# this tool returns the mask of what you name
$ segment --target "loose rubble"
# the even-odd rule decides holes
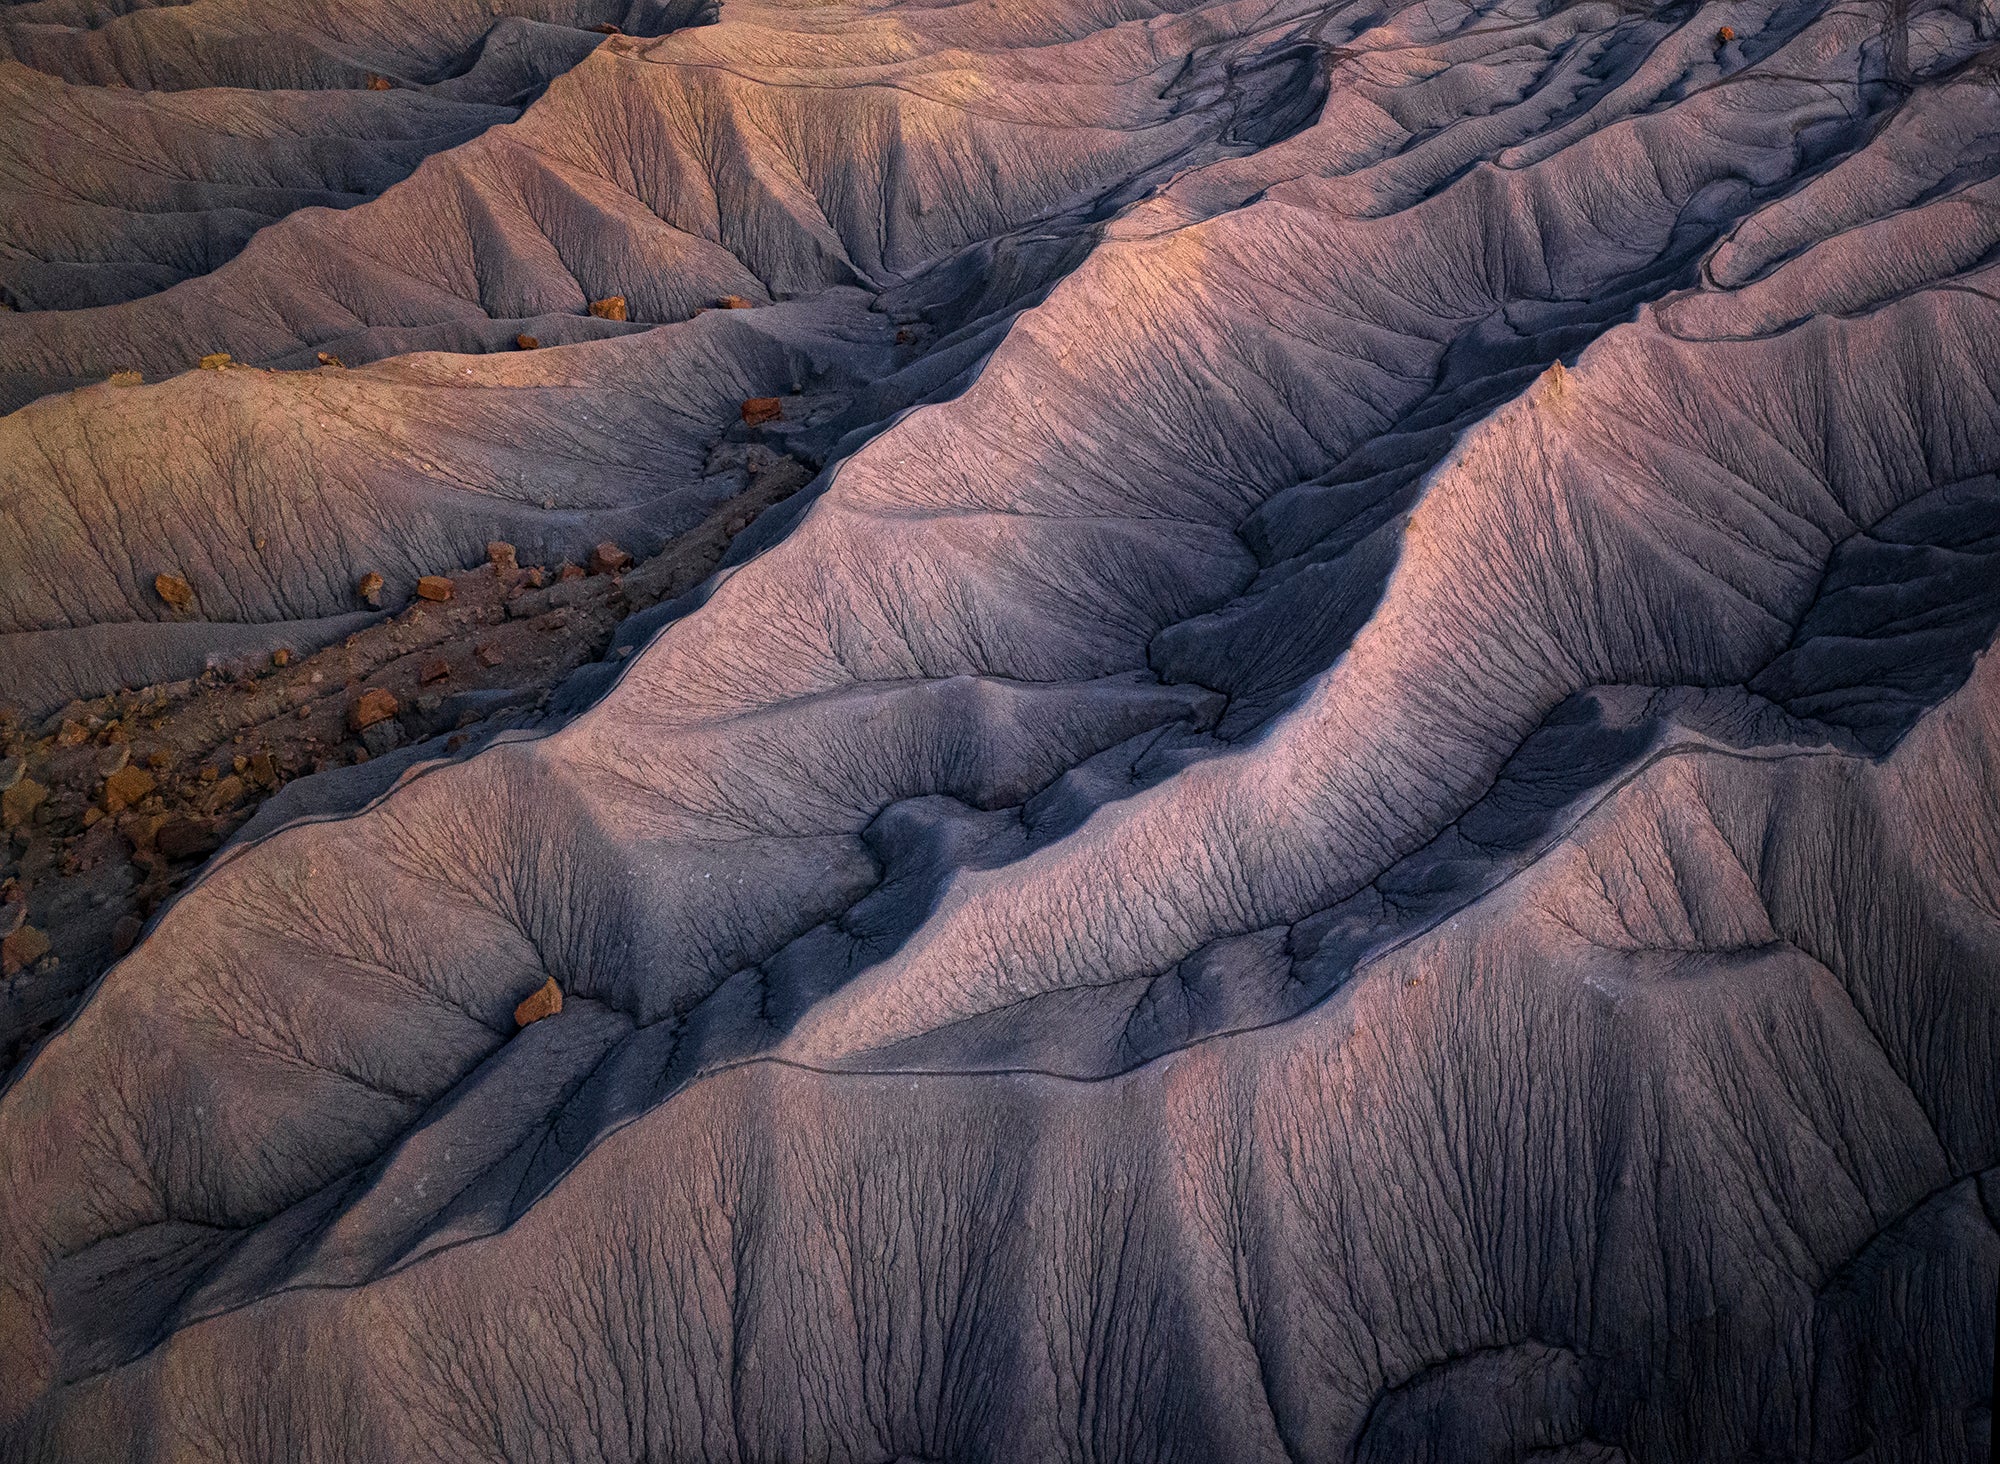
[[[368,760],[412,743],[435,740],[439,756],[455,753],[500,727],[534,721],[554,687],[579,665],[602,656],[617,624],[634,611],[681,593],[709,574],[736,532],[811,479],[810,464],[740,442],[718,448],[711,470],[733,474],[740,486],[697,526],[642,562],[614,541],[595,545],[586,565],[522,566],[512,543],[489,542],[483,566],[420,578],[410,599],[380,622],[312,655],[281,649],[256,663],[217,667],[199,678],[75,702],[37,721],[0,707],[0,1073],[10,1069],[64,1014],[101,970],[135,945],[147,921],[270,796],[294,779]],[[177,612],[195,603],[181,577],[162,573],[154,589]],[[371,571],[355,585],[359,599],[390,608],[384,577]]]

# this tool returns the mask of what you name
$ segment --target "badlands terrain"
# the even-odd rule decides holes
[[[1480,1464],[1981,1461],[1992,1447],[2000,1214],[2000,116],[2000,15],[1992,0],[963,0],[9,0],[0,37],[0,1424],[4,1461],[1231,1461]]]

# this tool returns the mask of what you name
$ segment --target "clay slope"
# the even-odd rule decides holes
[[[64,309],[119,302],[207,272],[235,255],[258,229],[302,207],[351,207],[406,175],[424,156],[516,115],[514,109],[437,100],[411,92],[155,93],[78,86],[0,61],[0,130],[11,140],[0,166],[0,286],[16,310]]]
[[[950,383],[985,351],[984,335],[1059,268],[1093,220],[1148,179],[1251,144],[1231,132],[1262,104],[1296,109],[1313,91],[1311,73],[1284,59],[1225,86],[1174,81],[1201,25],[1137,26],[973,58],[894,19],[857,19],[827,32],[778,33],[756,14],[673,35],[644,52],[619,39],[557,85],[524,119],[433,159],[382,198],[341,215],[293,214],[216,272],[127,306],[0,318],[0,371],[42,386],[125,369],[169,375],[207,353],[287,368],[427,349],[506,352],[505,359],[419,358],[378,371],[188,373],[155,389],[104,385],[0,418],[1,494],[36,507],[0,559],[0,656],[19,680],[79,694],[107,689],[51,679],[70,639],[23,636],[111,627],[155,650],[155,676],[187,674],[174,617],[276,626],[353,610],[355,581],[382,572],[403,593],[421,572],[481,561],[487,539],[525,537],[578,557],[612,531],[657,541],[659,505],[672,497],[672,474],[619,488],[600,468],[607,452],[657,475],[668,442],[713,439],[752,397],[801,395],[766,436],[812,435],[815,451]],[[817,301],[808,324],[694,318],[722,299],[754,306],[776,298]],[[545,347],[625,336],[658,321],[675,325],[582,361],[514,350],[523,335]],[[765,76],[738,75],[709,54],[727,46],[770,53]],[[198,604],[178,613],[152,592],[161,571],[189,579]],[[438,390],[436,414],[407,407],[411,369]],[[625,320],[587,315],[588,302],[622,298]],[[761,343],[804,330],[818,345],[777,351]],[[911,308],[942,296],[937,324],[924,327]],[[351,484],[334,513],[322,507],[330,483]],[[551,389],[531,406],[519,389],[536,382]],[[882,307],[856,319],[861,290]]]
[[[0,304],[19,311],[75,309],[138,298],[217,267],[241,249],[258,229],[300,208],[349,206],[378,194],[428,156],[511,117],[548,82],[588,54],[620,20],[648,35],[712,16],[702,4],[466,6],[430,9],[419,27],[397,7],[357,0],[330,7],[247,5],[221,0],[121,10],[36,0],[0,15],[0,224]],[[5,405],[18,405],[25,388],[15,386]]]
[[[671,0],[536,0],[504,5],[478,0],[452,0],[424,7],[420,15],[374,0],[317,5],[284,0],[274,5],[242,0],[197,0],[170,6],[74,0],[28,0],[8,5],[0,38],[12,60],[71,82],[165,92],[205,88],[306,89],[365,87],[371,77],[412,84],[437,83],[480,73],[486,47],[498,39],[502,51],[516,48],[521,24],[584,31],[593,26],[629,21],[633,33],[652,34],[714,13],[702,4]],[[540,36],[544,51],[557,44],[555,36]],[[496,77],[478,77],[473,86],[492,85]]]
[[[828,464],[813,489],[756,524],[702,589],[633,621],[541,726],[263,822],[187,890],[0,1092],[0,1439],[23,1458],[1964,1460],[1990,1447],[2000,1245],[2000,681],[2000,330],[1992,18],[1947,6],[1099,6],[735,7],[714,25],[593,53],[526,112],[342,215],[293,215],[217,271],[140,302],[6,322],[7,367],[48,381],[189,336],[267,366],[48,398],[0,420],[21,544],[0,575],[20,667],[69,636],[164,621],[145,593],[160,542],[200,564],[197,626],[292,623],[340,609],[348,574],[415,541],[405,575],[492,537],[667,532],[718,437],[767,431]],[[526,323],[570,344],[480,360]],[[613,286],[636,307],[623,327],[580,312]],[[292,372],[334,341],[377,365]],[[755,429],[732,404],[768,387],[787,405]],[[554,980],[562,1010],[522,1026],[516,1005]],[[692,313],[722,290],[759,308]]]

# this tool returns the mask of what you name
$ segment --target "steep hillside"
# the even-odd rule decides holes
[[[169,732],[97,694],[193,675],[212,659],[413,631],[443,575],[497,624],[555,612],[513,565],[593,562],[587,650],[538,662],[548,688],[343,744],[230,837],[0,1089],[0,1454],[46,1459],[1967,1461],[1990,1449],[2000,1242],[2000,536],[2000,24],[1989,6],[1036,0],[1034,4],[724,4],[714,16],[630,17],[528,106],[347,209],[283,211],[228,260],[139,299],[0,315],[0,367],[23,405],[0,420],[0,660],[28,762]],[[382,45],[372,11],[323,16],[264,51],[230,41],[231,0],[10,25],[16,56],[73,80],[288,77]],[[15,848],[84,849],[83,803],[106,849],[157,808],[85,773],[72,799],[22,813]],[[404,47],[425,79],[470,45],[478,21],[445,4]],[[393,672],[352,641],[340,702],[360,739]],[[680,556],[647,578],[605,553]]]

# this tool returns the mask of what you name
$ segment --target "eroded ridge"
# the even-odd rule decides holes
[[[0,125],[9,141],[0,159],[0,304],[13,311],[66,310],[128,301],[212,270],[237,253],[260,228],[303,208],[345,208],[379,194],[429,156],[514,117],[546,84],[614,35],[635,27],[645,37],[713,17],[702,2],[574,3],[568,0],[426,6],[420,24],[405,10],[368,0],[325,6],[200,0],[168,6],[84,5],[68,0],[30,0],[0,16]],[[31,373],[0,377],[0,401],[8,407],[66,381]]]
[[[802,421],[771,429],[826,470],[746,531],[706,585],[629,623],[531,735],[413,755],[399,783],[266,825],[188,889],[0,1093],[0,1418],[28,1457],[1112,1459],[1963,1459],[1988,1446],[2000,1246],[2000,684],[1986,651],[2000,625],[2000,280],[1995,280],[1993,17],[1972,7],[1068,5],[1026,7],[722,7],[716,23],[594,53],[523,114],[339,216],[293,215],[215,272],[133,304],[10,322],[0,356],[54,377],[179,322],[264,367],[46,399],[0,422],[45,446],[226,401],[240,414],[154,472],[120,444],[87,454],[109,512],[93,514],[75,458],[44,446],[13,492],[48,511],[6,578],[21,643],[147,618],[137,504],[197,503],[263,523],[272,403],[310,400],[288,440],[353,452],[340,505],[275,532],[326,575],[219,554],[233,619],[271,624],[335,609],[355,538],[470,546],[503,511],[515,538],[612,513],[665,534],[740,395],[797,384]],[[523,324],[561,318],[564,350],[477,356]],[[613,264],[633,280],[624,323],[579,313]],[[565,233],[542,202],[560,185],[604,226]],[[65,535],[89,538],[100,578],[57,579]],[[336,339],[374,366],[292,371]],[[376,467],[392,441],[417,460],[399,481]]]

